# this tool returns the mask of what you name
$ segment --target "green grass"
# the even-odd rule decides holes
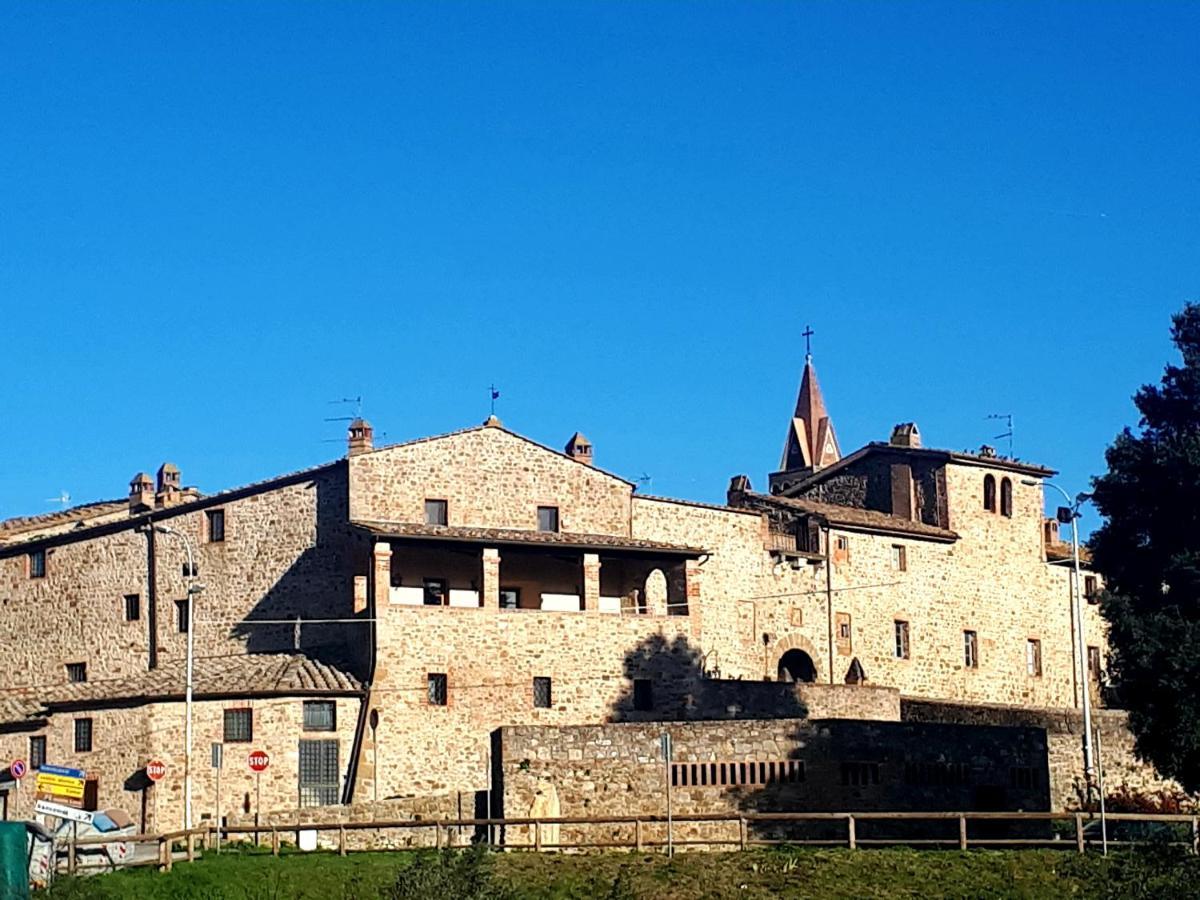
[[[567,854],[501,853],[443,857],[431,852],[361,853],[342,858],[331,854],[286,852],[278,859],[266,853],[241,851],[209,856],[193,864],[179,863],[169,875],[147,869],[74,879],[61,879],[44,898],[150,900],[158,898],[232,898],[236,900],[283,900],[287,898],[362,900],[397,900],[401,898],[542,898],[560,900],[571,898],[822,898],[1090,898],[1179,898],[1200,896],[1200,860],[1164,849],[1114,855],[1106,859],[1055,851],[917,851],[897,849],[863,851],[782,849],[732,853],[686,853],[669,860],[660,854],[609,853]]]

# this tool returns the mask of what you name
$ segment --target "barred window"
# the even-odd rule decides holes
[[[1038,785],[1038,780],[1037,772],[1033,766],[1014,766],[1010,768],[1010,787],[1016,789],[1032,789]]]
[[[444,673],[428,673],[427,678],[427,693],[429,705],[442,706],[446,706],[448,699],[448,688],[447,675]]]
[[[125,621],[136,621],[140,619],[140,596],[137,594],[129,594],[124,596],[124,615]]]
[[[86,662],[79,662],[75,663],[70,663],[66,664],[67,680],[72,683],[81,683],[87,681],[87,669]]]
[[[74,720],[74,748],[75,752],[91,752],[93,743],[93,720],[90,718],[79,718]]]
[[[46,763],[46,736],[32,736],[29,740],[29,767],[36,770]]]
[[[331,805],[339,803],[339,741],[327,739],[300,739],[299,744],[299,781],[300,803],[302,807]]]
[[[894,649],[895,657],[901,659],[910,659],[910,631],[908,622],[901,620],[894,620],[894,631],[895,645]]]
[[[303,706],[303,731],[336,731],[336,704],[332,701],[304,701]]]
[[[878,785],[880,780],[879,764],[874,762],[842,762],[841,767],[841,783],[845,786],[855,786]]]
[[[225,709],[223,723],[224,741],[228,743],[246,743],[253,740],[253,710],[249,708]]]
[[[43,578],[46,574],[46,552],[43,548],[29,553],[28,560],[29,578]]]
[[[535,708],[550,708],[552,705],[552,680],[548,677],[533,677],[533,699]]]
[[[771,761],[745,761],[733,762],[671,763],[672,787],[731,787],[802,783],[806,781],[805,763],[801,760],[790,759]]]
[[[221,509],[207,511],[208,531],[208,538],[210,542],[223,542],[225,539],[225,511]]]

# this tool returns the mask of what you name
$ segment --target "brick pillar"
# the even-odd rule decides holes
[[[595,613],[599,611],[600,584],[600,575],[601,563],[598,555],[593,553],[584,553],[582,559],[583,581],[583,589],[582,604],[585,611],[589,613]]]
[[[374,600],[377,611],[387,608],[389,602],[392,552],[390,544],[384,541],[379,541],[374,544],[373,554]]]
[[[366,575],[356,575],[354,578],[353,610],[355,614],[365,611],[368,607],[368,579]]]
[[[500,573],[501,558],[497,548],[483,548],[482,553],[482,580],[481,607],[495,609],[499,609]]]
[[[698,614],[701,595],[701,577],[702,571],[697,560],[686,560],[684,569],[685,593],[689,615]]]

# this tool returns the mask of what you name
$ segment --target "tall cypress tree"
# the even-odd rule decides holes
[[[1127,427],[1106,451],[1108,473],[1094,479],[1094,502],[1106,521],[1090,541],[1096,567],[1107,583],[1102,611],[1110,626],[1110,674],[1128,711],[1139,754],[1154,764],[1162,775],[1176,778],[1190,793],[1200,789],[1200,305],[1189,304],[1173,318],[1172,338],[1181,355],[1181,365],[1167,365],[1160,384],[1143,386],[1134,397],[1141,419],[1136,433]]]

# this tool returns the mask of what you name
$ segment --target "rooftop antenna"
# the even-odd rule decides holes
[[[362,407],[362,396],[351,398],[344,398],[327,401],[327,405],[342,405],[353,404],[354,408],[354,414],[350,415],[331,417],[325,417],[323,421],[330,422],[350,422],[361,417]],[[335,443],[342,442],[345,438],[337,438],[335,439],[326,439],[321,442],[325,443]]]
[[[1014,423],[1013,414],[1009,413],[1007,414],[991,414],[985,417],[989,420],[1002,420],[1006,422],[1007,430],[1001,434],[995,435],[993,439],[999,440],[1004,439],[1008,439],[1008,458],[1012,459],[1015,458],[1013,453]]]
[[[640,477],[636,478],[635,482],[638,488],[649,488],[652,482],[652,476],[644,472]]]
[[[490,416],[494,418],[495,414],[496,401],[501,396],[500,392],[493,383],[489,386],[490,406]]]
[[[65,510],[70,504],[71,496],[64,488],[58,497],[52,498],[47,498],[44,502],[51,503],[59,503]]]

